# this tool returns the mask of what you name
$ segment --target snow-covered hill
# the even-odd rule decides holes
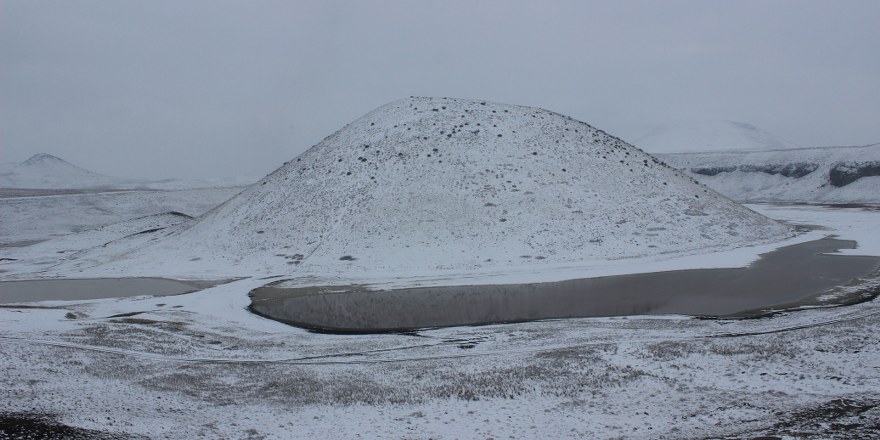
[[[195,224],[138,250],[118,245],[103,249],[106,271],[153,270],[158,273],[227,271],[227,275],[260,273],[317,274],[464,272],[487,268],[536,267],[669,253],[696,253],[778,239],[791,233],[789,229],[737,204],[695,182],[634,147],[584,123],[541,109],[458,99],[410,98],[387,104],[348,125],[203,217]]]
[[[39,153],[19,164],[5,164],[0,171],[0,188],[66,189],[128,188],[138,184],[136,180],[105,176],[76,166],[51,154]]]
[[[749,124],[729,121],[709,121],[664,127],[636,140],[633,144],[652,154],[695,152],[726,151],[749,151],[776,150],[800,147],[796,144],[783,140],[761,129]]]
[[[12,171],[15,167],[19,165],[19,163],[15,162],[3,162],[5,163],[0,163],[0,176],[2,176]]]
[[[739,201],[775,201],[821,203],[880,203],[880,143],[865,146],[808,148],[753,152],[712,152],[656,155],[670,165],[687,173],[706,185],[727,196]]]
[[[195,179],[171,179],[155,181],[110,177],[81,168],[51,154],[39,153],[20,163],[0,163],[0,189],[17,189],[21,188],[34,189],[89,190],[119,189],[160,190],[177,190],[186,189],[240,187],[251,184],[259,178],[248,176]]]

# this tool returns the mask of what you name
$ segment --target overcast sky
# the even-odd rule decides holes
[[[541,107],[566,114],[630,141],[664,125],[721,119],[748,122],[803,146],[867,144],[880,141],[880,1],[537,1],[313,1],[52,1],[0,0],[0,162],[20,161],[44,151],[103,174],[140,178],[265,175],[355,118],[387,102],[411,95],[472,98]]]

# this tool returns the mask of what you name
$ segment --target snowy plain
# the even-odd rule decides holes
[[[200,215],[241,191],[242,187],[220,187],[214,188],[171,190],[140,190],[81,192],[21,197],[0,197],[0,244],[6,245],[29,241],[40,241],[143,217],[171,212],[177,212],[190,216]]]
[[[44,308],[0,308],[0,353],[5,369],[0,400],[3,412],[45,414],[64,424],[112,433],[153,437],[316,438],[549,438],[721,438],[769,435],[794,438],[806,431],[820,437],[865,438],[880,433],[880,346],[875,328],[880,322],[880,304],[877,300],[852,306],[788,312],[758,320],[702,320],[678,316],[571,319],[516,324],[424,330],[417,333],[362,336],[315,334],[256,316],[246,311],[249,290],[275,280],[252,277],[187,295],[34,304]],[[750,205],[751,209],[795,225],[812,225],[812,230],[798,239],[830,234],[860,242],[850,254],[880,255],[880,245],[874,232],[880,228],[880,210],[815,206]],[[731,265],[744,265],[761,250],[757,247],[742,255],[722,257]],[[836,427],[853,424],[862,426],[850,435]],[[876,279],[866,283],[880,289]]]

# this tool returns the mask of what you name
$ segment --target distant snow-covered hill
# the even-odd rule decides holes
[[[120,189],[131,190],[135,189],[150,190],[174,190],[204,188],[241,187],[251,184],[259,178],[248,176],[240,176],[225,178],[185,179],[171,179],[152,181],[105,176],[79,167],[50,154],[40,153],[21,163],[0,163],[0,189],[31,189],[86,190]]]
[[[64,189],[85,189],[130,187],[139,183],[134,180],[106,176],[81,168],[50,154],[41,153],[35,155],[23,162],[16,164],[4,164],[0,169],[0,188]]]
[[[800,148],[796,144],[783,140],[761,129],[749,124],[729,121],[709,121],[664,127],[636,140],[633,144],[651,154],[723,151],[747,151],[776,150],[794,148]]]
[[[126,247],[123,240],[89,254],[87,261],[103,261],[106,272],[247,274],[341,275],[387,273],[403,274],[573,264],[591,261],[664,254],[698,253],[780,239],[790,234],[790,229],[741,206],[699,184],[634,147],[587,124],[543,109],[458,99],[412,98],[390,103],[349,124],[189,226],[182,227],[137,248]]]
[[[713,152],[670,154],[655,155],[670,165],[683,171],[720,193],[739,201],[773,201],[819,203],[880,203],[880,143],[863,146],[806,148],[766,151],[738,152]]]

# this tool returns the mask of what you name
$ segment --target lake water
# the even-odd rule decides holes
[[[355,286],[331,286],[296,288],[262,287],[251,292],[251,310],[263,316],[297,326],[328,332],[362,332],[403,331],[423,328],[527,321],[544,319],[651,314],[679,314],[701,316],[726,316],[794,302],[819,294],[856,278],[874,273],[880,268],[880,258],[821,254],[854,247],[856,242],[830,239],[823,239],[780,248],[765,255],[747,268],[686,270],[526,284],[429,287],[374,291]]]
[[[163,296],[172,295],[197,291],[218,283],[216,282],[190,281],[182,281],[159,278],[98,278],[94,279],[58,279],[11,281],[0,282],[0,304],[52,300],[79,300],[147,295]]]

